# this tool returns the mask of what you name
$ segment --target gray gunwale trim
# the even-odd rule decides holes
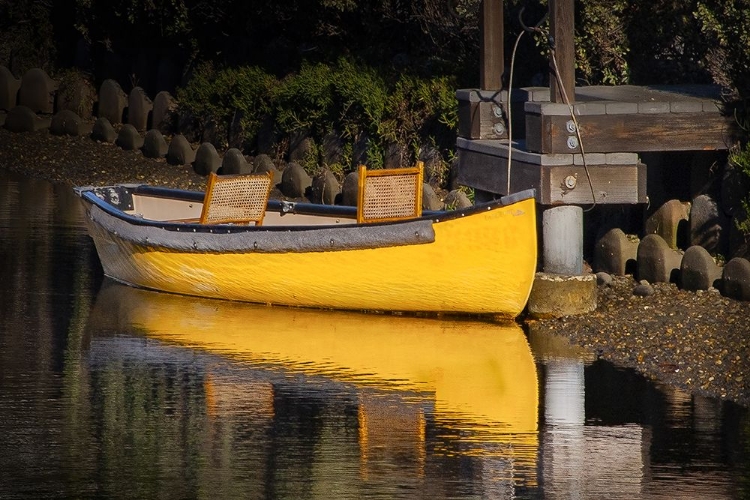
[[[432,221],[423,219],[392,225],[384,225],[296,228],[292,230],[273,230],[260,227],[252,231],[229,233],[220,233],[194,232],[187,225],[184,231],[173,231],[161,227],[148,225],[133,225],[127,221],[107,213],[99,207],[94,205],[89,212],[90,219],[105,231],[121,239],[140,246],[194,253],[262,253],[316,252],[367,249],[432,243],[435,239]]]

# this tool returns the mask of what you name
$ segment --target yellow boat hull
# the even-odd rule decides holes
[[[100,219],[90,215],[87,219],[105,274],[119,281],[140,287],[188,295],[260,303],[333,309],[488,314],[514,318],[524,309],[531,289],[537,260],[537,245],[535,203],[532,198],[511,205],[494,207],[430,221],[434,240],[365,248],[338,248],[330,250],[257,252],[250,248],[246,251],[191,250],[184,247],[178,249],[152,244],[147,237],[139,239],[127,238],[100,223]]]

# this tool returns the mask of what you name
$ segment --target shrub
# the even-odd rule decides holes
[[[275,91],[275,109],[277,126],[282,133],[287,134],[304,129],[316,137],[321,137],[334,126],[334,92],[331,71],[327,65],[319,63],[317,64],[304,64],[298,73],[289,75],[281,81],[279,86]]]
[[[380,168],[384,163],[384,153],[390,143],[409,145],[412,161],[416,159],[422,144],[435,144],[444,152],[454,149],[458,122],[455,79],[447,77],[421,77],[408,73],[398,75],[388,71],[367,66],[348,59],[339,59],[335,65],[330,66],[323,63],[304,64],[298,73],[287,76],[276,91],[274,99],[277,129],[284,135],[304,129],[318,144],[329,132],[338,131],[348,145],[344,149],[344,164],[366,161],[371,168]],[[364,158],[358,160],[353,152],[364,146]]]
[[[735,98],[750,99],[750,0],[711,0],[698,2],[696,15],[701,24],[702,31],[708,39],[703,41],[708,47],[710,69],[715,81],[732,92]]]
[[[229,127],[238,112],[241,117],[239,122],[247,138],[256,137],[264,119],[273,109],[273,90],[277,83],[275,78],[257,67],[226,68],[218,71],[209,64],[204,64],[199,66],[186,86],[177,90],[177,97],[180,104],[180,115],[188,114],[197,118],[204,127],[209,121],[215,121],[219,128],[220,134],[227,138]]]
[[[456,131],[458,126],[458,105],[455,96],[455,83],[448,77],[425,79],[412,75],[404,74],[398,80],[388,98],[385,118],[379,131],[381,138],[385,141],[408,145],[416,156],[422,143],[429,138],[433,138],[438,148],[442,150],[455,148]]]

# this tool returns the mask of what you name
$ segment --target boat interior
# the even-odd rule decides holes
[[[266,174],[222,175],[210,174],[205,193],[170,189],[141,185],[121,185],[93,189],[96,196],[115,208],[131,216],[159,222],[202,224],[249,224],[268,226],[341,225],[413,219],[422,216],[423,166],[420,161],[416,167],[407,168],[368,170],[362,165],[359,170],[359,193],[357,206],[326,205],[269,199],[273,178]]]

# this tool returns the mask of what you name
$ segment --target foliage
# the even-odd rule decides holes
[[[715,81],[733,92],[735,97],[750,99],[750,0],[709,0],[698,2],[696,16],[700,20],[702,33],[707,37],[710,58],[710,69]]]
[[[333,129],[334,117],[333,109],[334,103],[334,91],[330,68],[324,64],[304,64],[298,74],[291,74],[281,81],[279,87],[275,91],[276,122],[282,133],[288,134],[295,131],[306,130],[318,137],[322,137],[327,131]]]
[[[218,70],[209,64],[199,65],[186,85],[177,92],[181,115],[201,118],[203,127],[214,121],[222,133],[226,133],[237,112],[241,112],[243,129],[250,143],[259,130],[264,118],[271,117],[279,134],[283,137],[301,133],[311,137],[313,146],[308,156],[301,161],[306,169],[311,172],[324,162],[322,145],[327,134],[336,133],[344,140],[341,163],[354,167],[357,162],[366,161],[371,168],[383,167],[385,152],[391,143],[410,146],[411,161],[416,160],[423,144],[433,144],[445,154],[450,154],[455,145],[458,122],[455,79],[444,77],[426,77],[371,67],[342,57],[333,65],[322,63],[304,63],[298,73],[292,73],[279,80],[257,67],[226,68]],[[363,157],[353,154],[361,149]]]
[[[192,78],[185,87],[178,89],[177,96],[182,113],[191,115],[205,121],[214,120],[220,125],[220,130],[226,134],[237,113],[240,117],[240,124],[246,137],[255,137],[259,131],[263,120],[272,110],[272,92],[276,85],[276,79],[257,67],[226,68],[217,71],[211,64],[203,64],[196,69]]]
[[[587,82],[594,82],[602,84],[613,85],[628,83],[630,70],[627,58],[629,50],[629,42],[625,33],[622,20],[624,11],[629,3],[625,0],[615,0],[607,2],[580,2],[579,22],[577,26],[575,43],[576,47],[577,68],[581,79]]]
[[[404,73],[396,82],[387,102],[386,113],[387,117],[381,125],[379,132],[383,141],[409,145],[416,156],[425,137],[433,137],[442,148],[452,148],[458,126],[458,107],[455,95],[455,81],[447,77],[424,79]]]
[[[152,0],[111,0],[107,2],[97,2],[93,0],[75,0],[76,30],[90,43],[101,43],[111,48],[121,46],[127,40],[127,47],[151,47],[157,39],[163,43],[177,43],[181,39],[188,39],[192,29],[189,12],[190,2],[179,0],[156,1]]]
[[[36,67],[43,68],[49,72],[56,56],[56,47],[54,35],[53,14],[53,3],[41,0],[27,0],[9,1],[0,1],[0,64],[6,65],[17,76],[21,76],[30,69]]]
[[[731,151],[728,158],[729,165],[736,168],[746,176],[750,177],[750,142],[743,148],[737,148]],[[741,203],[745,217],[736,219],[735,223],[738,229],[745,235],[750,235],[750,197],[746,197]]]

